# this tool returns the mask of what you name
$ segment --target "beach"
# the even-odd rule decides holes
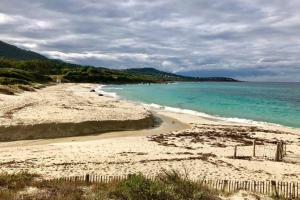
[[[209,179],[298,181],[300,177],[300,129],[266,124],[252,124],[232,122],[217,119],[167,111],[157,108],[152,108],[135,103],[99,95],[91,90],[97,88],[96,84],[58,84],[41,89],[34,92],[25,92],[14,96],[0,95],[0,137],[1,141],[0,146],[0,171],[10,173],[24,171],[40,174],[46,178],[52,178],[88,174],[94,174],[116,176],[142,172],[141,173],[155,176],[163,170],[175,170],[188,173],[191,178],[198,179],[205,177]],[[276,150],[276,144],[280,141],[284,141],[286,145],[286,154],[281,162],[274,161]],[[253,156],[253,142],[256,138],[256,155]],[[233,158],[234,149],[237,145],[237,158]]]
[[[0,130],[0,141],[12,140],[29,139],[49,138],[91,134],[110,131],[139,129],[151,127],[153,125],[153,121],[151,113],[141,106],[124,101],[119,101],[110,97],[100,96],[94,92],[90,92],[97,85],[87,84],[61,84],[47,87],[36,92],[25,92],[21,94],[12,96],[8,95],[0,95],[0,113],[1,117]]]

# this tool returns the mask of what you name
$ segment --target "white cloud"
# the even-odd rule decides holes
[[[12,23],[16,21],[16,19],[11,16],[7,15],[3,13],[0,13],[0,24],[7,24]]]
[[[51,57],[58,59],[66,60],[71,61],[81,59],[86,59],[93,58],[107,60],[118,60],[118,57],[114,55],[105,54],[97,52],[92,52],[74,53],[67,53],[56,51],[44,51],[43,53]]]
[[[175,65],[171,62],[166,60],[167,61],[163,61],[162,64],[162,66],[167,67],[172,67],[170,66]]]

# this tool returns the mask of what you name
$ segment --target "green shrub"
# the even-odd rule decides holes
[[[29,85],[17,85],[16,87],[22,91],[35,91],[34,87]]]
[[[146,179],[144,176],[140,175],[132,175],[126,180],[119,184],[114,192],[111,193],[111,197],[114,198],[122,200],[136,200],[141,199],[148,200],[152,199],[163,200],[171,199],[167,191],[165,191],[166,188],[159,182]]]
[[[2,77],[2,82],[0,82],[0,84],[18,84],[16,83],[23,84],[28,84],[31,82],[36,82],[43,83],[51,81],[51,78],[43,75],[32,72],[11,68],[0,68],[0,77]]]
[[[155,179],[151,180],[140,174],[132,175],[126,179],[120,182],[102,183],[87,183],[83,181],[72,182],[61,180],[46,180],[36,179],[37,176],[26,173],[20,173],[11,175],[7,174],[0,174],[0,200],[13,199],[23,199],[64,200],[100,200],[104,199],[125,200],[208,200],[212,200],[219,199],[216,195],[209,190],[200,183],[199,184],[189,181],[186,177],[181,175],[174,171],[163,173]],[[34,189],[36,192],[28,192],[29,187]]]
[[[209,190],[200,183],[198,184],[191,181],[186,178],[175,171],[165,172],[159,176],[154,180],[150,180],[141,175],[133,175],[121,183],[116,187],[115,191],[111,193],[111,197],[115,199],[126,200],[140,200],[138,199],[153,200],[155,199],[160,200],[209,200],[220,199],[216,195]]]
[[[7,174],[5,173],[0,175],[0,188],[5,188],[11,190],[19,190],[23,189],[31,183],[35,177],[37,177],[38,176],[34,175],[24,172],[20,173],[12,174]]]
[[[83,198],[84,192],[82,186],[82,184],[84,185],[84,183],[80,184],[76,183],[72,183],[64,181],[43,181],[41,182],[36,182],[34,185],[42,191],[46,189],[47,192],[40,192],[39,197],[40,199],[49,200],[55,199],[56,200],[82,200]]]
[[[0,85],[7,85],[20,84],[29,85],[30,83],[28,81],[16,78],[10,78],[4,77],[0,77]]]
[[[13,95],[14,95],[15,91],[11,88],[7,86],[0,85],[0,94]],[[1,77],[0,79],[1,81]]]

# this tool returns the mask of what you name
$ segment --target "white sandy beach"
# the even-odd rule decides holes
[[[66,123],[79,124],[85,121],[134,121],[135,126],[130,126],[131,129],[142,129],[102,133],[97,134],[93,131],[93,135],[50,139],[28,140],[5,142],[0,142],[0,171],[5,172],[11,172],[26,171],[41,174],[48,178],[75,175],[81,175],[87,173],[105,175],[121,175],[141,172],[145,174],[154,175],[158,173],[163,169],[167,170],[174,169],[182,172],[186,170],[193,179],[198,177],[246,180],[261,180],[272,179],[277,180],[300,181],[300,133],[299,129],[266,125],[255,126],[246,124],[233,123],[184,114],[168,112],[161,110],[149,110],[139,105],[106,97],[100,97],[95,93],[88,91],[96,85],[86,84],[63,84],[45,88],[35,92],[27,92],[14,96],[0,95],[0,127],[7,127],[19,125],[50,123]],[[275,143],[280,140],[287,142],[287,155],[283,162],[276,162],[271,159],[275,156]],[[239,144],[238,155],[243,156],[253,155],[251,142],[255,137],[258,141],[257,148],[257,156],[249,159],[232,159],[234,146]],[[152,112],[163,121],[155,127],[151,127],[148,120],[143,126],[136,125],[142,121],[149,118]]]
[[[0,114],[1,118],[0,125],[0,140],[19,139],[31,139],[59,137],[79,135],[85,135],[95,133],[117,130],[128,130],[146,128],[152,125],[151,113],[141,106],[129,102],[116,100],[110,97],[100,96],[94,92],[89,91],[97,86],[94,84],[60,84],[62,85],[50,86],[35,92],[26,92],[12,96],[0,94]],[[5,137],[9,134],[9,138]]]

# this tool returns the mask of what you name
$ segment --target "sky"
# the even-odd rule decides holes
[[[81,64],[99,66],[119,69],[137,67],[154,67],[161,70],[188,75],[205,76],[229,76],[243,80],[262,81],[300,81],[300,0],[152,0],[0,0],[0,40],[34,51],[50,57]]]

